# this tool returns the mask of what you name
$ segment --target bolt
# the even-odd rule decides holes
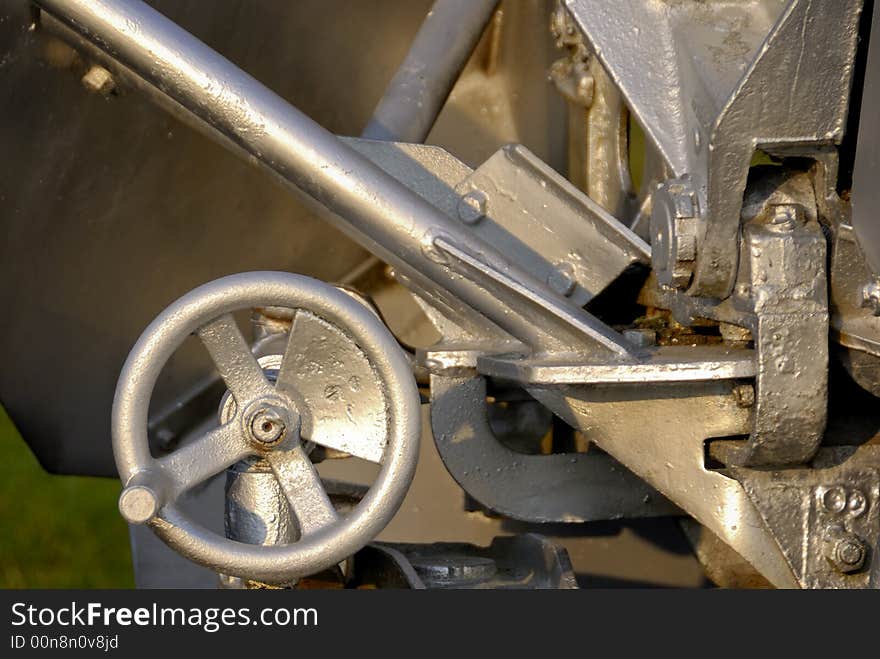
[[[773,207],[770,222],[770,227],[776,231],[783,232],[792,232],[802,221],[802,212],[799,206],[792,204],[781,204]]]
[[[626,340],[638,347],[648,347],[656,344],[656,331],[648,329],[628,329],[623,331],[623,335]]]
[[[866,554],[866,549],[863,542],[855,536],[843,537],[834,544],[834,552],[832,561],[841,572],[847,573],[859,570],[864,565]]]
[[[107,69],[97,65],[93,65],[81,79],[82,84],[90,91],[101,94],[105,96],[114,91],[116,85],[112,75]]]
[[[472,190],[463,196],[460,200],[458,206],[458,213],[461,220],[465,223],[471,225],[477,223],[485,217],[487,210],[487,206],[488,200],[484,192],[480,190]]]
[[[755,390],[753,385],[749,384],[742,384],[734,387],[732,392],[737,406],[741,408],[751,408],[755,403]]]
[[[836,550],[837,556],[840,562],[853,569],[858,569],[864,563],[865,553],[864,547],[861,542],[853,538],[838,541]]]
[[[653,194],[651,221],[652,249],[652,264],[659,283],[664,286],[681,289],[687,288],[692,278],[698,249],[697,238],[700,210],[700,203],[697,194],[688,178],[682,178],[658,187]]]
[[[547,277],[547,283],[557,294],[567,297],[573,293],[577,285],[577,281],[575,273],[574,266],[570,263],[564,261],[557,264],[555,268],[551,270]]]
[[[845,574],[855,572],[863,568],[866,561],[868,551],[865,543],[860,537],[838,525],[834,525],[826,529],[823,542],[825,555],[829,562],[839,571]]]
[[[118,507],[123,517],[131,524],[142,524],[148,522],[157,514],[159,507],[158,495],[149,487],[144,485],[135,485],[124,488],[119,498]]]
[[[249,426],[251,436],[254,440],[263,444],[271,444],[280,440],[284,434],[286,429],[286,413],[281,409],[271,405],[265,405],[256,410],[252,415]]]
[[[862,307],[867,308],[871,310],[872,315],[876,316],[880,316],[880,276],[874,276],[871,282],[864,285],[862,289]]]

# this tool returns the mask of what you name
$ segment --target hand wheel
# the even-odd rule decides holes
[[[307,277],[277,272],[252,272],[225,277],[196,288],[165,309],[144,331],[126,360],[117,385],[112,414],[113,451],[124,487],[118,504],[123,515],[130,523],[146,523],[170,547],[192,560],[224,574],[278,584],[321,571],[344,560],[372,540],[392,518],[402,502],[415,472],[421,423],[419,397],[408,360],[390,332],[368,308],[339,289]],[[262,546],[237,542],[212,532],[188,518],[177,502],[186,491],[251,455],[268,461],[287,499],[300,536],[296,543]],[[234,401],[231,411],[227,403],[220,426],[159,459],[152,456],[147,435],[148,410],[153,388],[166,362],[189,334],[196,334],[209,352]],[[360,503],[345,517],[338,516],[303,445],[305,440],[381,464],[379,475]],[[293,323],[274,386],[266,377],[231,314],[234,310],[270,306],[294,309]]]

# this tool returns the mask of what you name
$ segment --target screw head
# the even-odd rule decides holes
[[[488,200],[486,194],[480,190],[472,190],[463,196],[460,200],[458,206],[458,213],[461,220],[467,224],[475,224],[485,217],[487,210]]]
[[[124,519],[132,524],[143,524],[151,520],[157,514],[159,507],[159,500],[157,495],[150,487],[143,485],[135,485],[124,488],[119,498],[118,507]]]

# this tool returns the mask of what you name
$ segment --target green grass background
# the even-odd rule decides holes
[[[117,511],[116,502],[120,489],[118,480],[101,478],[51,475],[43,470],[14,427],[5,411],[0,405],[0,588],[101,588],[134,587],[127,527]]]

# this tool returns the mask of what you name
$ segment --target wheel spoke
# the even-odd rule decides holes
[[[298,445],[286,450],[278,450],[268,453],[267,458],[290,505],[298,526],[300,537],[318,530],[334,522],[338,516],[324,488],[316,469],[302,447]]]
[[[352,339],[335,326],[308,312],[301,310],[296,313],[275,386],[282,391],[295,392],[305,404],[304,437],[317,444],[376,463],[382,463],[388,427],[388,418],[385,395],[367,357]]]
[[[228,313],[201,327],[198,331],[198,335],[210,354],[221,376],[238,404],[242,406],[244,402],[258,397],[272,394],[272,388],[233,317]]]
[[[206,433],[195,440],[180,447],[170,454],[157,460],[158,465],[172,484],[171,498],[190,489],[252,454],[253,450],[244,439],[236,419],[235,420]]]

